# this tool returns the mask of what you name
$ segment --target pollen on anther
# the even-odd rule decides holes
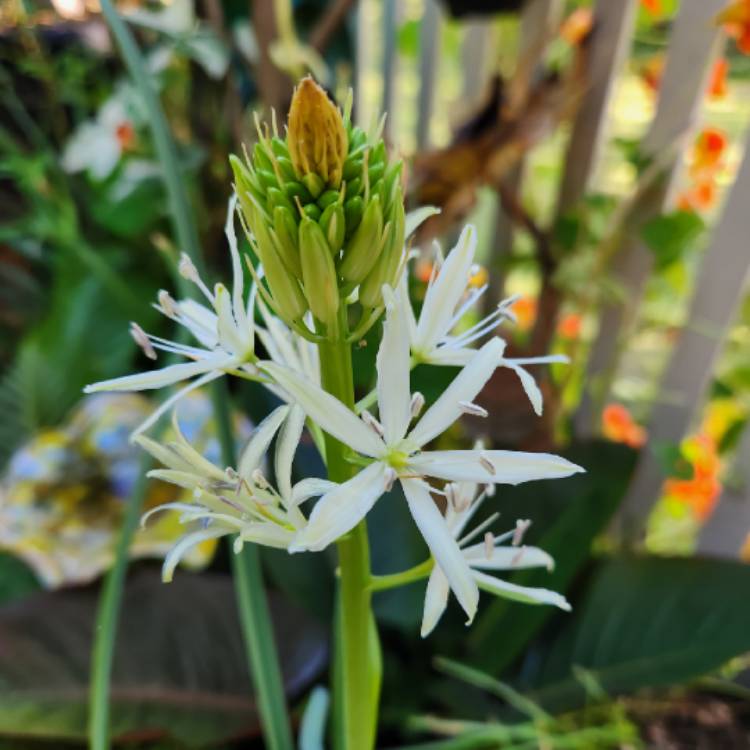
[[[512,541],[512,546],[519,546],[523,539],[525,533],[531,525],[531,520],[517,520],[515,529]]]
[[[463,413],[484,418],[488,417],[488,411],[477,404],[467,401],[459,401],[458,403],[459,407]]]
[[[494,475],[495,471],[495,467],[485,453],[480,453],[478,459],[480,464],[489,474]]]
[[[425,399],[422,393],[416,391],[412,396],[410,406],[410,412],[412,419],[416,418],[419,414],[424,406],[425,403]]]
[[[147,335],[137,323],[131,321],[130,328],[130,334],[134,341],[142,350],[146,357],[152,360],[157,360],[157,355]]]
[[[489,560],[492,558],[494,550],[494,537],[492,533],[488,531],[484,537],[484,549],[486,558]]]

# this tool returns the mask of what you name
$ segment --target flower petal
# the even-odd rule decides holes
[[[491,570],[510,570],[543,567],[551,570],[554,566],[554,562],[551,556],[542,549],[535,547],[517,546],[493,546],[491,557],[487,557],[487,548],[482,542],[463,549],[463,553],[472,568]]]
[[[440,213],[440,209],[432,206],[424,206],[407,213],[405,219],[405,238],[407,238],[425,221],[432,216]]]
[[[423,616],[421,627],[421,637],[425,638],[431,633],[447,607],[449,591],[449,582],[445,575],[437,565],[432,571],[428,581],[425,597]]]
[[[358,524],[385,491],[386,485],[386,466],[380,462],[375,462],[361,471],[350,480],[338,486],[320,498],[311,513],[307,527],[301,531],[290,547],[290,552],[307,550],[320,551]]]
[[[103,381],[88,385],[84,389],[85,394],[103,391],[136,391],[160,388],[186,380],[196,375],[202,374],[212,370],[221,369],[234,364],[234,358],[226,356],[220,357],[209,357],[197,361],[172,365],[159,369]]]
[[[445,520],[435,504],[426,485],[421,480],[407,479],[400,479],[410,511],[435,560],[449,581],[450,586],[468,617],[470,623],[473,619],[477,611],[479,593],[470,569],[449,529]]]
[[[289,412],[289,406],[283,405],[278,407],[267,416],[257,427],[241,454],[238,464],[237,472],[242,479],[249,480],[253,472],[259,468],[270,443]]]
[[[563,478],[585,470],[566,459],[552,454],[494,450],[450,450],[446,451],[426,451],[411,457],[408,467],[418,473],[451,481],[470,481],[485,484],[489,483],[516,484],[532,480]],[[480,461],[480,456],[490,462],[495,469],[491,474]]]
[[[168,553],[165,558],[162,568],[162,581],[166,583],[171,582],[173,577],[174,571],[177,565],[186,552],[192,547],[205,541],[218,538],[231,533],[228,529],[219,527],[205,529],[188,534],[180,539]]]
[[[435,280],[428,289],[419,319],[414,349],[427,352],[433,349],[441,338],[447,334],[454,311],[466,289],[470,269],[473,262],[477,241],[477,234],[473,225],[467,225],[462,232],[456,245],[448,255]]]
[[[571,607],[564,596],[556,592],[541,588],[526,587],[510,583],[478,571],[473,571],[474,578],[481,589],[501,597],[529,604],[546,604],[556,606],[566,611],[570,611]]]
[[[408,321],[404,312],[404,300],[403,295],[386,294],[391,301],[389,305],[377,358],[377,392],[380,420],[384,430],[384,436],[386,444],[393,444],[403,438],[411,420],[410,407],[410,354]]]
[[[286,419],[281,427],[275,453],[275,474],[277,487],[280,495],[287,505],[290,501],[292,496],[292,485],[291,480],[293,460],[297,449],[304,426],[306,416],[303,409],[295,403],[291,408]]]
[[[235,214],[237,202],[237,195],[233,193],[228,204],[227,217],[225,227],[225,233],[229,246],[232,265],[233,282],[232,293],[232,306],[237,327],[242,334],[247,332],[250,344],[253,344],[254,324],[252,317],[248,317],[243,298],[244,292],[244,274],[239,252],[235,227]]]
[[[520,380],[525,392],[531,403],[535,413],[540,417],[543,410],[543,398],[542,393],[533,376],[519,365],[507,360],[502,360],[501,365],[516,372]]]
[[[386,451],[386,446],[370,427],[366,426],[354,413],[336,398],[289,368],[272,362],[263,362],[258,366],[273,377],[277,382],[305,411],[324,431],[366,456],[375,457],[382,455]]]
[[[329,480],[320,478],[310,477],[300,481],[292,488],[290,506],[294,508],[312,497],[324,495],[334,489],[338,484]]]
[[[478,395],[499,364],[505,343],[498,339],[491,339],[480,349],[418,422],[407,438],[418,446],[424,445],[443,432],[462,415],[461,401],[473,402],[474,398]]]

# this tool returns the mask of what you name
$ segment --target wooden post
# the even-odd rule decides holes
[[[717,507],[700,532],[697,553],[716,557],[733,558],[737,557],[750,531],[750,428],[746,428],[735,458],[733,478],[738,483],[724,489]]]
[[[675,147],[675,142],[685,138],[694,128],[697,113],[704,99],[710,66],[719,48],[720,31],[714,22],[715,15],[725,6],[724,0],[683,0],[672,33],[665,70],[661,83],[657,111],[643,145],[645,155],[655,155],[669,149],[675,149],[675,157],[671,159],[663,182],[645,195],[638,208],[632,232],[625,239],[614,261],[614,275],[624,289],[624,301],[605,307],[600,320],[599,332],[592,349],[585,379],[586,387],[576,419],[576,431],[579,436],[590,436],[599,432],[599,407],[609,389],[609,381],[617,366],[618,352],[640,305],[645,285],[653,265],[651,252],[641,241],[637,229],[647,220],[669,209],[680,168],[679,152]],[[616,4],[607,3],[612,11]]]
[[[736,316],[750,270],[750,254],[747,247],[750,234],[750,214],[747,197],[750,192],[750,143],[750,130],[747,136],[745,156],[719,222],[715,229],[698,273],[699,279],[691,305],[687,323],[682,331],[660,386],[663,398],[654,408],[649,427],[649,443],[642,452],[633,480],[616,520],[616,528],[627,535],[640,532],[648,513],[656,500],[664,477],[660,466],[653,453],[653,446],[663,442],[677,442],[682,439],[701,405],[728,330]]]
[[[441,40],[442,14],[436,0],[424,0],[424,6],[420,37],[420,50],[419,75],[420,87],[418,101],[418,112],[416,136],[416,145],[418,152],[430,147],[431,143],[430,126],[434,107],[435,91],[436,82],[438,78],[439,56]]]

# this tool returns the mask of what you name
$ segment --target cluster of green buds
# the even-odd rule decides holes
[[[234,156],[230,157],[243,225],[254,252],[262,264],[265,278],[258,290],[279,317],[300,332],[311,333],[302,320],[310,310],[316,322],[314,334],[332,338],[347,334],[353,339],[361,337],[383,311],[382,285],[395,285],[402,269],[405,222],[400,160],[390,162],[381,136],[382,124],[369,134],[351,122],[351,104],[342,112],[309,76],[296,87],[289,112],[286,137],[280,137],[274,120],[272,129],[258,127],[258,141],[250,154],[246,152],[244,161]],[[362,309],[351,333],[341,327],[348,322],[345,306],[356,301]]]

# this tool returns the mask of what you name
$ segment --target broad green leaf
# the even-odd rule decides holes
[[[572,617],[563,627],[549,648],[533,681],[541,687],[531,698],[554,712],[579,705],[585,698],[581,683],[570,674],[573,667],[583,668],[610,694],[683,682],[717,668],[732,658],[750,650],[750,604],[746,594],[750,587],[750,566],[737,562],[690,558],[625,558],[602,562],[582,601],[576,603]]]
[[[645,243],[655,256],[657,268],[664,269],[683,258],[701,235],[705,229],[705,224],[698,214],[692,211],[679,211],[659,216],[647,222],[641,229],[641,235]]]
[[[214,746],[237,736],[259,733],[258,716],[247,671],[243,642],[237,616],[234,588],[228,576],[179,574],[171,584],[162,584],[155,574],[143,572],[131,580],[126,589],[115,655],[112,689],[112,730],[114,739],[139,736],[175,741],[184,748]],[[84,740],[86,735],[89,662],[97,592],[89,588],[40,593],[0,609],[0,737]],[[272,608],[287,694],[298,695],[326,665],[326,629],[280,598],[274,598]]]
[[[612,443],[595,442],[576,446],[564,455],[586,469],[587,473],[552,482],[533,482],[515,487],[500,487],[494,501],[485,504],[488,511],[499,510],[509,529],[517,518],[531,519],[532,527],[525,541],[546,550],[555,560],[555,571],[535,570],[522,571],[509,578],[512,582],[527,586],[539,586],[565,593],[576,574],[589,557],[593,540],[606,526],[624,493],[635,459],[634,451]],[[503,599],[487,602],[469,638],[472,659],[484,670],[497,675],[522,653],[523,648],[555,611],[548,607],[528,606]]]

